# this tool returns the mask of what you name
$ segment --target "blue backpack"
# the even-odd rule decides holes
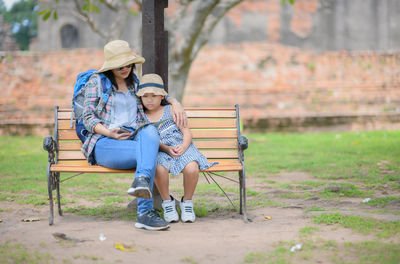
[[[83,122],[83,117],[85,94],[85,86],[91,77],[97,70],[92,69],[78,74],[77,79],[74,86],[74,91],[73,95],[72,102],[73,113],[75,117],[75,129],[78,136],[83,143],[88,136],[88,132],[85,128]],[[99,77],[98,83],[100,83],[102,90],[102,97],[106,104],[111,93],[112,85],[111,81],[102,73],[96,75]],[[71,113],[71,128],[73,125],[73,116]]]

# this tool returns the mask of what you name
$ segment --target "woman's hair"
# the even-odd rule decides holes
[[[116,87],[118,90],[118,86],[113,73],[112,70],[107,70],[109,71],[105,71],[104,73],[109,80],[111,81],[112,85]],[[127,85],[133,84],[134,82],[134,75],[135,65],[134,63],[129,74],[125,81],[126,81]]]

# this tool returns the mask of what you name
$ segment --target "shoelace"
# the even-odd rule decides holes
[[[184,206],[184,208],[185,212],[190,213],[194,212],[193,211],[193,207],[191,206]]]
[[[168,213],[172,212],[173,210],[173,206],[171,205],[165,207],[165,212]]]
[[[155,211],[154,209],[153,209],[149,211],[148,215],[149,217],[158,216]]]

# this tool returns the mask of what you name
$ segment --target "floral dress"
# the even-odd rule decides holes
[[[157,158],[157,165],[161,165],[168,169],[172,175],[177,175],[182,172],[182,171],[189,162],[195,161],[198,163],[200,170],[204,170],[214,165],[218,164],[218,162],[208,162],[205,156],[197,149],[193,143],[191,143],[185,152],[180,156],[176,158],[172,157],[168,154],[164,152],[159,151]],[[158,122],[163,122],[159,128],[160,139],[163,144],[170,146],[175,146],[179,145],[183,143],[183,135],[179,128],[173,120],[171,109],[171,105],[166,105],[162,116]],[[146,117],[145,115],[146,122],[152,122]]]

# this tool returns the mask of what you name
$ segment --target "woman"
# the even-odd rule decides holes
[[[114,40],[104,45],[104,64],[97,73],[104,73],[110,80],[113,85],[109,98],[105,101],[102,95],[102,87],[98,82],[99,78],[94,73],[86,85],[84,119],[85,128],[90,132],[82,147],[83,152],[91,164],[98,164],[105,167],[120,169],[136,168],[134,180],[127,193],[138,198],[138,214],[135,227],[150,230],[163,230],[169,227],[168,223],[158,216],[153,207],[153,202],[151,198],[151,191],[153,186],[156,160],[160,141],[157,129],[151,125],[143,127],[133,138],[133,133],[144,120],[143,106],[135,93],[138,87],[138,80],[134,74],[135,65],[144,63],[144,58],[134,54],[125,40]],[[174,99],[170,97],[166,99],[172,104],[174,111],[174,117],[178,123],[186,123],[186,118],[182,106]]]

